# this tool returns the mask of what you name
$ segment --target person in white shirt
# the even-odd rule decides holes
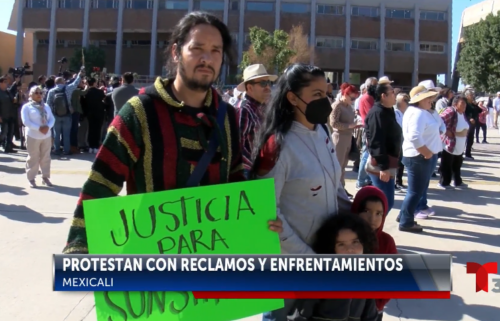
[[[52,186],[50,179],[50,173],[51,157],[50,155],[52,143],[51,134],[51,129],[54,125],[55,119],[49,106],[42,101],[42,90],[38,87],[32,87],[29,93],[29,101],[21,108],[21,118],[23,123],[27,130],[26,135],[26,147],[28,154],[26,162],[26,171],[28,180],[31,187],[35,188],[37,187],[35,179],[39,169],[41,169],[42,175],[42,183],[47,186]]]
[[[497,92],[497,97],[493,100],[494,118],[493,116],[494,122],[494,128],[497,129],[498,129],[498,120],[500,113],[500,92]]]
[[[407,169],[408,179],[408,190],[401,207],[400,213],[397,220],[400,221],[399,230],[409,232],[422,232],[423,228],[415,222],[415,212],[420,201],[430,183],[431,171],[433,170],[434,158],[442,149],[442,145],[440,135],[440,130],[441,122],[438,122],[430,111],[432,107],[432,103],[438,94],[437,91],[430,90],[423,86],[417,86],[411,90],[410,95],[411,99],[409,103],[410,104],[403,117],[403,163]]]
[[[355,100],[354,104],[355,110],[359,110],[359,103],[361,96],[365,94],[367,90],[366,88],[367,88],[365,84],[362,84],[360,87],[360,93],[359,97]]]
[[[402,128],[403,118],[404,114],[408,107],[408,103],[410,100],[409,94],[401,93],[396,96],[396,105],[395,112],[396,120]],[[404,166],[402,162],[402,154],[400,160],[398,171],[396,177],[396,181],[395,190],[406,193],[406,186],[404,186],[403,182]]]

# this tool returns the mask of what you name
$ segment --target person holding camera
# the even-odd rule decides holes
[[[63,151],[64,155],[71,155],[71,139],[70,141],[72,122],[72,115],[74,111],[70,100],[74,91],[80,84],[82,74],[83,72],[83,68],[72,83],[67,84],[64,77],[57,77],[55,80],[55,87],[50,90],[47,95],[47,103],[51,109],[55,117],[54,134],[54,153],[58,155],[60,154],[61,140],[61,134],[63,138]]]
[[[39,87],[35,86],[30,89],[28,102],[24,104],[21,110],[21,118],[24,125],[27,129],[27,133],[26,146],[28,154],[26,162],[26,168],[27,178],[31,187],[36,189],[37,185],[35,179],[39,169],[41,169],[42,177],[42,183],[47,186],[52,186],[50,179],[50,169],[51,159],[50,155],[52,143],[50,130],[55,125],[55,119],[49,106],[43,102],[42,97],[43,91]]]
[[[17,116],[17,109],[13,98],[17,95],[20,77],[19,76],[15,76],[13,85],[8,88],[8,81],[7,77],[0,77],[0,120],[1,126],[0,143],[3,147],[5,153],[15,153],[13,142],[14,133],[15,127],[15,123]]]

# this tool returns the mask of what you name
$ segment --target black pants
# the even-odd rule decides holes
[[[477,123],[475,127],[476,139],[477,142],[479,142],[479,134],[481,128],[483,132],[483,142],[486,142],[487,132],[487,124]]]
[[[88,133],[88,140],[89,148],[95,149],[100,147],[101,136],[101,132],[104,119],[104,117],[89,117],[88,120],[89,124]]]
[[[379,313],[377,319],[377,321],[382,321],[383,317],[383,313]]]
[[[12,149],[12,142],[14,134],[15,124],[15,118],[11,117],[9,118],[3,119],[3,121],[1,125],[1,130],[0,141],[5,150],[9,150]]]
[[[440,175],[440,185],[445,186],[449,186],[452,180],[453,179],[456,186],[462,184],[461,172],[461,168],[463,163],[463,155],[454,155],[444,150],[443,151],[441,157],[441,161],[439,169]]]
[[[471,157],[471,152],[474,141],[475,125],[476,124],[469,123],[469,128],[467,136],[465,154],[465,156],[470,157]]]

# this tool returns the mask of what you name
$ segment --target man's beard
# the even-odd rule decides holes
[[[184,84],[190,89],[194,91],[200,91],[204,92],[209,90],[212,86],[214,82],[215,78],[215,74],[214,72],[214,76],[211,81],[205,81],[207,82],[197,80],[193,78],[188,78],[185,67],[184,66],[182,60],[179,63],[179,74]]]

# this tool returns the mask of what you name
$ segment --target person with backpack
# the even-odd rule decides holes
[[[66,84],[64,77],[59,77],[55,79],[56,86],[50,90],[47,95],[47,103],[51,109],[52,112],[55,117],[54,134],[54,152],[57,156],[61,153],[60,149],[61,145],[61,134],[63,138],[63,155],[71,155],[71,150],[70,137],[72,122],[72,116],[74,109],[72,108],[70,100],[74,91],[78,86],[80,84],[82,71],[80,72],[72,83]]]

